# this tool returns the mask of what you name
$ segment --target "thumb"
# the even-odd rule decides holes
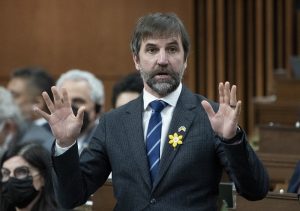
[[[215,113],[211,105],[205,100],[204,99],[201,103],[207,114],[209,118],[212,118],[215,114]]]
[[[76,117],[81,121],[83,121],[84,114],[85,108],[84,106],[81,106],[78,110]]]

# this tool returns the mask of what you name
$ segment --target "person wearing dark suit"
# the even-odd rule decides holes
[[[293,174],[291,178],[289,183],[287,192],[296,193],[300,194],[300,161],[299,161],[296,166]]]
[[[213,102],[200,95],[193,93],[181,83],[186,68],[189,49],[189,40],[188,35],[181,20],[174,13],[153,13],[140,18],[137,23],[131,42],[131,46],[135,67],[140,73],[144,83],[144,89],[141,96],[125,105],[106,113],[101,117],[88,149],[83,151],[79,159],[76,140],[79,134],[79,129],[82,123],[84,107],[79,108],[77,115],[73,114],[66,89],[61,91],[53,87],[54,102],[52,102],[46,93],[42,94],[52,114],[48,114],[37,107],[34,109],[48,121],[56,138],[56,143],[53,147],[53,155],[52,159],[56,184],[56,192],[63,206],[69,208],[74,207],[85,202],[89,196],[104,184],[112,170],[114,194],[116,201],[115,210],[130,211],[140,210],[205,211],[217,211],[218,188],[224,168],[234,183],[239,194],[249,200],[259,200],[265,197],[269,188],[269,179],[266,170],[248,143],[245,132],[238,126],[238,120],[241,108],[241,102],[236,99],[237,87],[227,82],[219,84],[219,103]],[[153,134],[157,135],[154,140]]]

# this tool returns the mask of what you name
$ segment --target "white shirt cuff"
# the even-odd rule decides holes
[[[54,156],[58,156],[63,154],[64,153],[75,144],[76,144],[76,140],[73,144],[67,147],[60,147],[57,143],[56,141],[55,144],[55,151]]]

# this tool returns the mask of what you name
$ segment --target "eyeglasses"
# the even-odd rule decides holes
[[[29,167],[25,166],[21,166],[16,168],[15,168],[13,172],[14,177],[18,179],[24,179],[30,176],[34,177],[36,176],[40,174],[38,173],[34,175],[30,175],[30,171]],[[1,181],[4,182],[8,181],[10,177],[11,172],[10,170],[6,168],[2,168],[1,171]]]

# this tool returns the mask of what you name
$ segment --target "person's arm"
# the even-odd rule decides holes
[[[105,138],[105,115],[103,115],[100,120],[97,129],[94,134],[88,148],[85,149],[81,154],[79,159],[77,142],[62,154],[58,156],[52,156],[53,171],[54,175],[53,175],[56,194],[61,205],[66,208],[70,209],[85,203],[88,198],[101,186],[105,183],[111,170],[110,163],[106,153]],[[53,145],[53,151],[56,148]]]
[[[241,195],[250,200],[256,200],[261,199],[266,196],[269,188],[269,180],[267,172],[247,141],[245,132],[238,128],[238,122],[241,109],[241,101],[238,101],[236,95],[236,87],[234,84],[231,88],[229,82],[225,82],[225,84],[221,83],[219,85],[219,107],[217,112],[215,112],[210,104],[206,101],[202,101],[202,105],[206,112],[210,121],[213,130],[216,135],[216,151],[223,165],[236,185],[237,190]]]
[[[225,142],[218,138],[216,145],[217,153],[225,170],[229,176],[233,181],[236,187],[237,192],[242,196],[249,200],[259,200],[263,198],[267,195],[269,188],[269,177],[266,170],[261,162],[255,153],[252,148],[248,143],[245,132],[241,128],[241,130],[235,138],[232,143]]]

